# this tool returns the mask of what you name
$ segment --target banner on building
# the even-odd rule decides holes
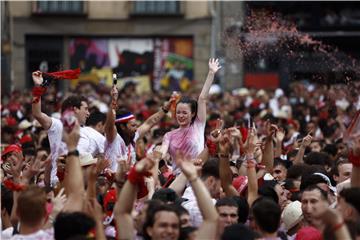
[[[176,38],[172,38],[74,38],[70,40],[69,48],[70,62],[71,68],[80,67],[83,73],[78,81],[87,80],[96,83],[102,82],[108,85],[112,85],[112,73],[116,73],[120,79],[134,79],[145,82],[139,82],[139,85],[144,91],[153,89],[157,90],[162,89],[177,91],[185,91],[189,89],[193,80],[193,43],[192,38],[186,37]]]

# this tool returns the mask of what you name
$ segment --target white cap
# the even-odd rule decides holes
[[[93,156],[89,153],[81,153],[79,159],[80,159],[80,163],[81,167],[84,167],[89,165],[96,164],[97,162],[97,158],[93,158]]]
[[[257,90],[256,97],[260,97],[266,95],[266,91],[262,89],[261,88],[258,92]]]
[[[214,84],[212,85],[211,86],[209,92],[210,95],[219,94],[223,91],[222,90],[221,88],[218,84]]]
[[[284,93],[282,89],[278,88],[279,89],[276,89],[275,93],[275,97],[278,98],[284,95]]]
[[[242,88],[238,89],[234,90],[234,91],[233,93],[238,95],[241,96],[246,96],[250,94],[249,90],[246,88]]]
[[[22,121],[21,121],[18,127],[19,129],[23,130],[33,126],[33,124],[27,120],[26,119]]]
[[[303,219],[303,215],[301,206],[301,202],[297,201],[296,201],[289,203],[284,209],[281,217],[286,229],[289,230],[295,226]]]

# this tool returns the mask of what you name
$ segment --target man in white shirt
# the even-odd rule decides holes
[[[41,125],[44,129],[48,131],[48,136],[50,145],[51,153],[52,166],[51,175],[51,185],[55,184],[58,181],[56,176],[57,166],[56,162],[59,156],[67,154],[67,149],[65,144],[62,140],[63,126],[62,122],[58,119],[49,116],[41,111],[41,100],[40,96],[46,91],[44,90],[40,95],[38,90],[35,94],[36,87],[42,89],[41,84],[44,82],[41,71],[35,71],[32,75],[35,86],[33,91],[34,99],[32,105],[32,112],[34,117]],[[86,123],[86,119],[90,116],[89,115],[87,100],[85,97],[74,95],[76,96],[71,96],[64,100],[62,104],[61,110],[62,112],[68,109],[68,108],[72,108],[75,116],[79,123],[81,127]],[[84,136],[84,131],[82,127],[80,129],[80,136]],[[78,148],[79,152],[85,152],[85,150]]]
[[[89,153],[93,156],[104,153],[105,138],[104,133],[104,125],[106,120],[106,116],[104,113],[97,111],[92,112],[86,122],[86,126],[82,128],[82,133],[79,140],[78,147],[80,154],[85,153]]]

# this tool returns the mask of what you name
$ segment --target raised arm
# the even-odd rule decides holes
[[[245,152],[246,161],[245,164],[247,168],[248,186],[248,203],[250,207],[254,201],[258,198],[258,185],[256,171],[256,162],[254,158],[254,154],[256,145],[255,140],[255,130],[251,129],[248,137]]]
[[[210,88],[213,82],[215,74],[221,67],[219,63],[218,59],[210,59],[209,62],[209,71],[201,92],[198,99],[198,107],[197,116],[201,122],[205,122],[206,120],[206,104],[209,93]]]
[[[108,111],[104,128],[105,130],[105,135],[108,142],[111,143],[115,139],[117,132],[115,125],[116,106],[118,97],[118,91],[116,85],[113,85],[111,91],[111,98],[112,96],[111,106]]]
[[[265,144],[264,153],[262,157],[262,164],[264,164],[266,168],[267,171],[271,173],[273,168],[274,158],[274,151],[273,140],[273,136],[278,129],[277,129],[276,125],[271,124],[268,120],[266,123],[267,135],[265,140]]]
[[[283,140],[285,136],[285,133],[283,129],[281,128],[280,128],[276,131],[275,136],[275,143],[276,141],[274,156],[275,158],[280,157],[281,157],[282,153],[282,148]]]
[[[139,134],[139,138],[141,138],[156,124],[161,120],[170,109],[171,104],[174,100],[175,102],[175,98],[172,96],[169,101],[164,103],[164,104],[159,111],[149,117],[137,130]]]
[[[311,144],[312,138],[311,134],[310,133],[305,137],[304,137],[301,144],[298,152],[296,156],[295,157],[293,164],[296,165],[296,164],[300,164],[304,163],[303,159],[306,148],[308,146]]]
[[[203,222],[198,231],[197,236],[198,239],[215,239],[217,231],[217,225],[218,215],[211,198],[210,194],[205,185],[200,179],[198,175],[197,170],[194,164],[188,159],[183,158],[177,160],[180,160],[178,165],[179,165],[182,171],[190,183],[195,195],[201,213],[203,217]]]
[[[77,146],[80,136],[80,127],[78,122],[76,120],[76,124],[69,134],[66,131],[64,127],[63,139],[67,146],[68,150],[68,154],[66,160],[65,172],[66,171],[64,182],[65,184],[65,190],[68,198],[66,203],[64,207],[64,211],[74,212],[75,211],[83,211],[84,195],[85,193],[83,176],[78,154],[77,150]]]
[[[32,113],[34,117],[46,131],[47,130],[49,129],[52,123],[52,121],[50,117],[41,111],[41,94],[42,96],[46,89],[40,86],[43,82],[43,79],[42,74],[40,71],[32,72],[32,76],[33,80],[35,86],[33,92]]]
[[[114,208],[114,215],[116,219],[117,229],[121,229],[121,231],[118,231],[118,239],[134,239],[134,230],[133,219],[131,214],[138,190],[140,184],[144,186],[144,179],[145,173],[153,167],[153,163],[151,159],[145,158],[139,162],[130,170],[128,175],[128,179],[125,183],[120,193]]]
[[[222,138],[218,145],[220,162],[219,163],[219,170],[221,182],[221,185],[227,197],[228,196],[239,196],[239,194],[235,188],[232,184],[232,173],[230,167],[230,163],[229,163],[231,156],[231,148],[229,139],[226,137],[222,137]]]

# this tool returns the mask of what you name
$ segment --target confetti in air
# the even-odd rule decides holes
[[[224,42],[226,48],[232,49],[232,54],[236,57],[240,55],[250,60],[253,56],[268,56],[277,55],[289,59],[295,59],[296,64],[306,64],[305,57],[309,52],[318,58],[316,63],[325,65],[333,72],[344,72],[344,77],[343,81],[348,84],[352,79],[360,77],[360,68],[357,60],[349,55],[342,52],[335,46],[331,46],[313,38],[309,34],[299,31],[295,24],[285,19],[278,13],[265,10],[252,10],[246,17],[243,25],[240,29],[235,27],[227,29],[223,36]],[[345,73],[353,73],[348,75]]]

